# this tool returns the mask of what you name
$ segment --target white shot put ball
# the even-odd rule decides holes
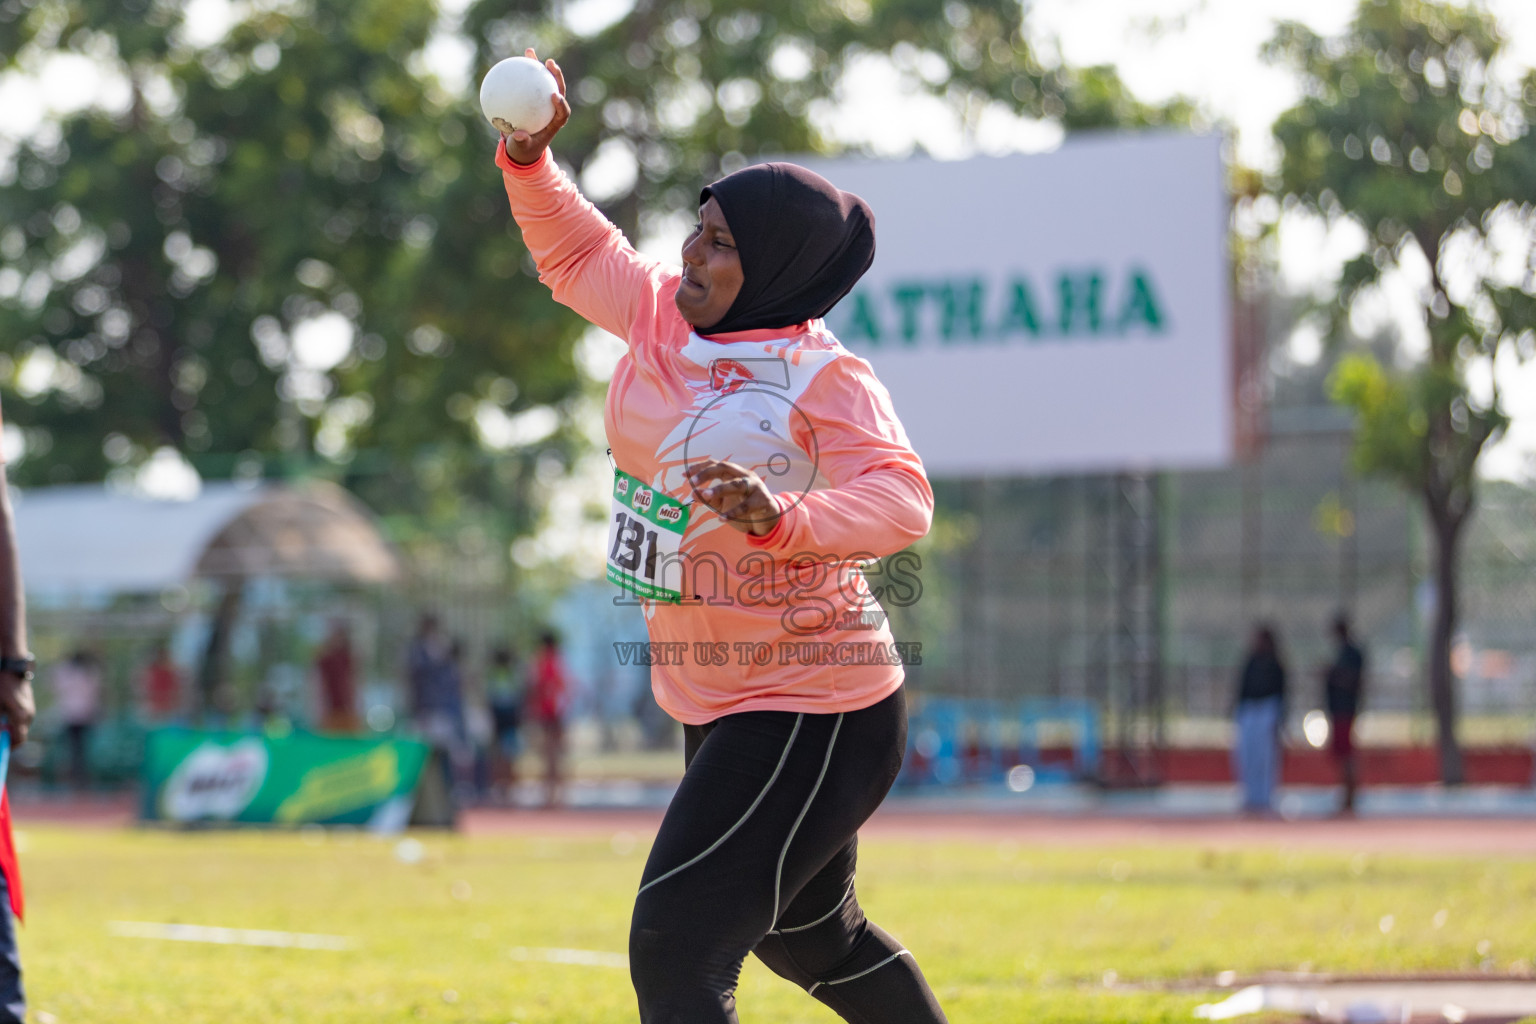
[[[543,63],[527,57],[519,56],[502,60],[487,72],[480,86],[480,101],[483,113],[491,124],[500,131],[509,134],[518,129],[534,134],[547,126],[555,114],[551,98],[558,94],[558,83]]]

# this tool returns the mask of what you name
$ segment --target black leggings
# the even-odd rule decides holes
[[[839,714],[745,712],[685,730],[687,771],[666,813],[643,873],[630,933],[630,964],[643,1024],[718,1024],[737,1021],[734,994],[745,954],[752,951],[777,974],[801,986],[852,1024],[941,1024],[946,1020],[913,958],[898,941],[866,920],[854,894],[857,830],[885,797],[900,766],[907,731],[904,698],[899,691],[870,708]]]

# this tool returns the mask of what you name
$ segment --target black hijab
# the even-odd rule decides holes
[[[793,164],[778,162],[750,166],[724,177],[701,191],[700,206],[712,197],[718,202],[734,237],[745,277],[739,294],[721,321],[707,328],[707,334],[790,326],[826,315],[872,264],[875,248],[873,215],[865,201],[854,194],[841,191],[817,174]]]

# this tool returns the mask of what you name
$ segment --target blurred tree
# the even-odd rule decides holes
[[[1330,309],[1332,337],[1342,340],[1363,301],[1381,301],[1390,282],[1416,297],[1411,337],[1422,327],[1425,351],[1399,344],[1398,358],[1388,363],[1361,353],[1343,359],[1332,381],[1333,396],[1357,413],[1356,464],[1361,471],[1387,475],[1421,498],[1433,531],[1435,600],[1427,673],[1445,782],[1460,783],[1464,772],[1456,734],[1457,698],[1449,654],[1458,619],[1459,544],[1475,504],[1477,459],[1506,426],[1494,364],[1536,351],[1536,245],[1536,133],[1536,73],[1510,83],[1498,63],[1506,42],[1495,19],[1480,7],[1405,0],[1362,0],[1348,29],[1338,38],[1321,38],[1300,24],[1282,24],[1267,53],[1295,69],[1302,80],[1303,99],[1279,118],[1273,131],[1284,149],[1276,191],[1335,226],[1351,223],[1364,231],[1364,252],[1345,266]]]
[[[20,146],[0,185],[0,335],[25,402],[11,406],[28,442],[15,474],[22,483],[101,479],[118,466],[127,472],[164,446],[188,455],[207,477],[313,470],[316,451],[374,507],[402,522],[483,532],[486,521],[521,528],[531,517],[523,473],[484,473],[474,420],[482,402],[501,409],[559,401],[577,385],[570,349],[580,326],[551,305],[521,268],[522,242],[488,216],[451,260],[459,291],[447,297],[481,313],[477,319],[441,301],[423,301],[423,264],[432,257],[441,184],[458,172],[445,153],[464,126],[447,112],[458,100],[414,68],[440,16],[433,0],[313,0],[305,5],[252,4],[216,43],[189,42],[184,5],[147,0],[3,0],[0,4],[0,54],[5,65],[32,70],[51,60],[86,57],[114,84],[117,96],[57,118]],[[198,677],[204,702],[218,692],[230,624],[240,604],[238,587],[223,594]]]
[[[700,184],[760,153],[835,149],[822,125],[859,61],[882,60],[974,121],[990,103],[1070,128],[1188,121],[1188,105],[1140,105],[1106,67],[1078,71],[1041,61],[1026,40],[1017,0],[915,4],[907,0],[803,0],[713,5],[706,0],[644,0],[588,31],[571,3],[481,0],[448,25],[434,0],[265,0],[233,6],[240,19],[213,42],[188,30],[186,5],[164,0],[0,0],[0,68],[36,69],[60,57],[89,60],[113,85],[101,101],[54,119],[0,161],[0,339],[23,397],[7,420],[26,430],[27,453],[14,469],[23,483],[96,480],[170,445],[210,476],[272,471],[278,455],[297,468],[330,470],[379,510],[435,530],[476,517],[502,535],[527,529],[538,497],[531,466],[544,453],[568,460],[576,440],[570,405],[579,385],[572,348],[584,326],[537,285],[491,160],[494,137],[472,100],[433,78],[425,55],[431,43],[462,33],[471,88],[491,62],[533,44],[563,61],[578,113],[556,149],[619,225],[638,235],[654,216],[692,211]]]
[[[435,252],[442,191],[462,170],[452,150],[466,135],[457,100],[413,68],[439,17],[432,0],[315,0],[311,4],[258,6],[212,46],[187,43],[182,4],[4,0],[0,5],[0,51],[21,67],[64,53],[86,54],[120,79],[123,101],[70,113],[21,147],[0,193],[1,329],[31,408],[13,419],[29,428],[29,456],[19,467],[23,480],[99,479],[115,465],[133,465],[164,444],[188,454],[213,476],[231,473],[236,453],[345,456],[358,447],[377,449],[387,474],[373,496],[382,508],[420,510],[410,497],[454,493],[452,488],[411,486],[416,454],[429,444],[449,453],[477,450],[474,414],[482,401],[503,408],[559,401],[576,385],[570,350],[578,325],[548,304],[521,266],[524,249],[491,210],[453,233],[454,251]],[[424,473],[442,483],[441,456]],[[423,270],[433,258],[449,265],[434,275]]]

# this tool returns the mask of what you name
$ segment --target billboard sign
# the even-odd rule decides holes
[[[889,390],[916,449],[933,475],[1014,475],[1221,466],[1233,456],[1233,387],[1226,245],[1228,211],[1220,137],[1153,133],[1097,136],[1069,141],[1053,153],[949,161],[812,161],[811,167],[870,202],[878,227],[874,267],[828,317],[829,325],[848,349],[868,360]]]

